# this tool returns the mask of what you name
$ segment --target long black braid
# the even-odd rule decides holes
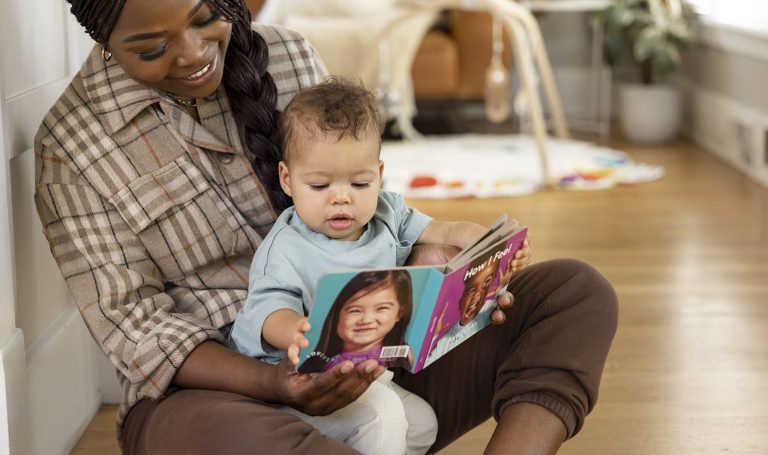
[[[223,81],[236,122],[240,128],[244,139],[244,145],[253,159],[251,165],[266,189],[273,206],[278,213],[291,204],[290,198],[282,191],[278,180],[277,165],[281,158],[281,142],[277,122],[280,115],[276,109],[277,89],[273,79],[267,71],[268,51],[264,38],[251,30],[251,13],[242,0],[206,0],[212,10],[232,23],[232,36],[226,53]],[[70,11],[93,39],[102,44],[106,43],[126,0],[67,0],[71,5]]]
[[[96,41],[102,43],[106,42],[111,32],[124,5],[125,0],[104,1],[94,0],[88,1],[68,0],[71,6],[70,11],[84,28],[87,33]]]

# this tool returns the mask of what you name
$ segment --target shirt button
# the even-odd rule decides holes
[[[220,152],[215,154],[216,157],[219,162],[223,164],[229,164],[234,160],[235,154],[233,153],[224,153]]]

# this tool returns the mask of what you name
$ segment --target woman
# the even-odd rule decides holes
[[[277,410],[270,404],[285,404],[317,416],[329,413],[355,400],[384,369],[371,360],[354,367],[347,361],[316,377],[292,374],[287,361],[273,367],[230,351],[221,344],[246,296],[248,267],[253,253],[281,209],[287,205],[276,179],[280,152],[275,118],[295,91],[322,80],[323,66],[305,40],[288,30],[262,26],[250,30],[250,15],[241,0],[69,0],[76,18],[99,44],[44,120],[36,139],[36,203],[53,255],[94,338],[117,369],[125,393],[118,417],[119,437],[125,453],[239,454],[244,453],[353,453],[347,446],[323,436],[298,418]],[[499,421],[487,453],[552,452],[577,431],[595,403],[600,376],[616,324],[616,296],[603,278],[589,266],[573,261],[555,261],[529,267],[514,277],[508,288],[517,295],[515,305],[494,315],[495,322],[509,322],[483,331],[418,375],[399,374],[398,383],[424,397],[435,409],[440,425],[435,451],[494,414]],[[433,262],[442,249],[421,251],[421,262]],[[511,298],[504,298],[501,306],[510,307]]]

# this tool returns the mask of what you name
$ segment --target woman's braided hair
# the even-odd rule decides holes
[[[244,144],[252,158],[253,169],[267,190],[273,206],[278,213],[291,204],[290,198],[282,191],[278,180],[277,165],[281,158],[281,141],[277,123],[280,114],[276,111],[277,91],[274,81],[267,71],[268,51],[266,43],[263,38],[251,29],[251,14],[243,0],[206,0],[212,10],[232,23],[232,35],[225,59],[223,82],[235,119],[243,134]],[[125,4],[125,0],[67,0],[71,6],[70,11],[93,39],[102,44],[106,43]]]

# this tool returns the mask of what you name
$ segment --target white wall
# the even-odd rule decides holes
[[[685,63],[679,81],[684,90],[687,108],[685,123],[690,136],[710,152],[763,185],[768,186],[768,93],[765,89],[765,83],[768,79],[768,36],[747,31],[708,25],[704,29],[700,42],[685,55]]]
[[[105,391],[113,401],[116,394],[116,379],[104,365],[106,361],[95,349],[95,345],[70,299],[66,287],[43,236],[32,198],[34,190],[34,167],[33,138],[43,116],[75,73],[92,44],[68,13],[69,4],[61,0],[3,0],[3,13],[0,17],[0,203],[0,454],[39,455],[68,454],[101,403]]]
[[[18,423],[22,418],[16,392],[24,385],[18,367],[23,361],[23,338],[20,332],[15,326],[13,250],[10,222],[0,222],[0,454],[9,453],[17,444],[15,433]],[[8,220],[10,215],[10,174],[5,153],[0,153],[0,220]],[[0,103],[0,139],[0,145],[5,143],[4,134],[4,114],[3,103]],[[0,83],[0,99],[4,99],[4,89]],[[0,62],[3,57],[3,46],[0,46]]]
[[[581,119],[590,117],[592,109],[590,95],[590,73],[592,32],[590,25],[588,13],[570,12],[549,12],[538,18],[544,40],[563,103],[563,108],[569,119]]]

